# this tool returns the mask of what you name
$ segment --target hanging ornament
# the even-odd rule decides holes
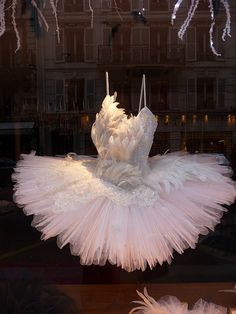
[[[220,6],[222,4],[225,10],[226,14],[226,21],[225,26],[223,30],[222,36],[222,40],[225,41],[226,35],[230,37],[231,37],[230,33],[231,29],[231,21],[230,8],[228,0],[208,0],[209,5],[208,5],[211,17],[211,25],[209,31],[209,41],[210,47],[213,53],[217,56],[221,56],[221,54],[217,52],[214,46],[213,35],[214,27],[215,23],[215,19],[219,12]],[[191,0],[191,2],[187,15],[187,17],[181,27],[178,33],[178,37],[182,40],[185,33],[190,23],[201,0]],[[174,8],[172,13],[171,20],[172,24],[173,24],[176,17],[178,11],[183,1],[184,0],[179,0],[175,2]]]

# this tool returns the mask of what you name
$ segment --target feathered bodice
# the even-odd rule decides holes
[[[147,158],[152,145],[154,132],[155,132],[157,125],[155,117],[147,107],[145,107],[139,112],[137,116],[132,116],[128,117],[124,112],[124,109],[117,108],[118,103],[115,100],[115,96],[106,96],[103,102],[101,111],[97,114],[95,123],[93,124],[91,135],[98,152],[100,160],[103,163],[109,161],[116,162],[123,162],[138,168],[142,172],[146,170],[147,166]]]

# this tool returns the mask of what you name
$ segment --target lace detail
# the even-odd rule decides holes
[[[137,180],[133,188],[131,183],[127,190],[127,182],[121,173],[121,184],[124,180],[125,185],[119,184],[114,185],[113,182],[109,182],[109,180],[105,180],[101,179],[102,175],[97,177],[84,168],[83,176],[81,176],[81,171],[78,177],[75,175],[73,179],[73,182],[70,186],[69,192],[67,193],[65,199],[65,191],[63,190],[57,194],[55,201],[55,206],[56,210],[62,211],[66,208],[76,208],[76,204],[78,201],[82,203],[86,203],[96,199],[100,197],[106,197],[119,206],[126,206],[133,205],[139,207],[147,206],[151,206],[158,198],[158,194],[154,190],[149,187],[145,185],[140,183],[140,180]],[[63,177],[63,170],[59,176]],[[83,168],[83,164],[81,162],[81,169]],[[129,178],[128,183],[133,180]],[[122,164],[119,166],[124,167],[124,165]],[[107,168],[110,172],[110,167]],[[131,169],[128,167],[127,171]],[[51,193],[53,190],[51,188]]]

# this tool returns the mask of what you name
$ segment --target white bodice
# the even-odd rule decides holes
[[[157,126],[157,122],[155,117],[147,107],[142,108],[138,115],[129,117],[125,114],[123,109],[117,108],[118,103],[114,102],[114,97],[106,96],[103,102],[101,111],[97,114],[95,123],[92,128],[91,136],[96,147],[101,161],[107,160],[111,160],[114,162],[125,162],[133,166],[137,167],[143,172],[147,167],[147,160],[153,141],[153,136]]]
[[[147,161],[148,157],[153,141],[154,134],[157,126],[157,121],[155,117],[150,110],[146,107],[143,107],[139,113],[136,118],[140,127],[143,131],[143,135],[140,139],[138,144],[136,148],[133,152],[132,159],[131,157],[130,163],[133,165],[137,166],[142,169],[143,169],[148,166],[147,165]]]

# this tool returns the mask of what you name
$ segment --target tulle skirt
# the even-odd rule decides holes
[[[98,167],[99,159],[81,156],[63,158],[34,156],[36,154],[22,155],[22,159],[18,163],[12,178],[15,182],[15,201],[24,211],[25,215],[34,215],[32,225],[42,232],[42,239],[57,237],[59,248],[69,244],[72,254],[80,256],[80,262],[87,265],[94,264],[104,265],[108,261],[129,271],[137,269],[144,270],[148,264],[152,269],[157,263],[161,264],[165,261],[171,262],[174,250],[181,254],[188,247],[194,248],[198,240],[199,234],[206,234],[219,223],[225,208],[221,205],[233,203],[236,196],[235,183],[230,179],[231,171],[224,158],[218,155],[190,155],[179,152],[148,158],[148,171],[141,173],[137,168],[123,162],[106,162],[103,167]]]

